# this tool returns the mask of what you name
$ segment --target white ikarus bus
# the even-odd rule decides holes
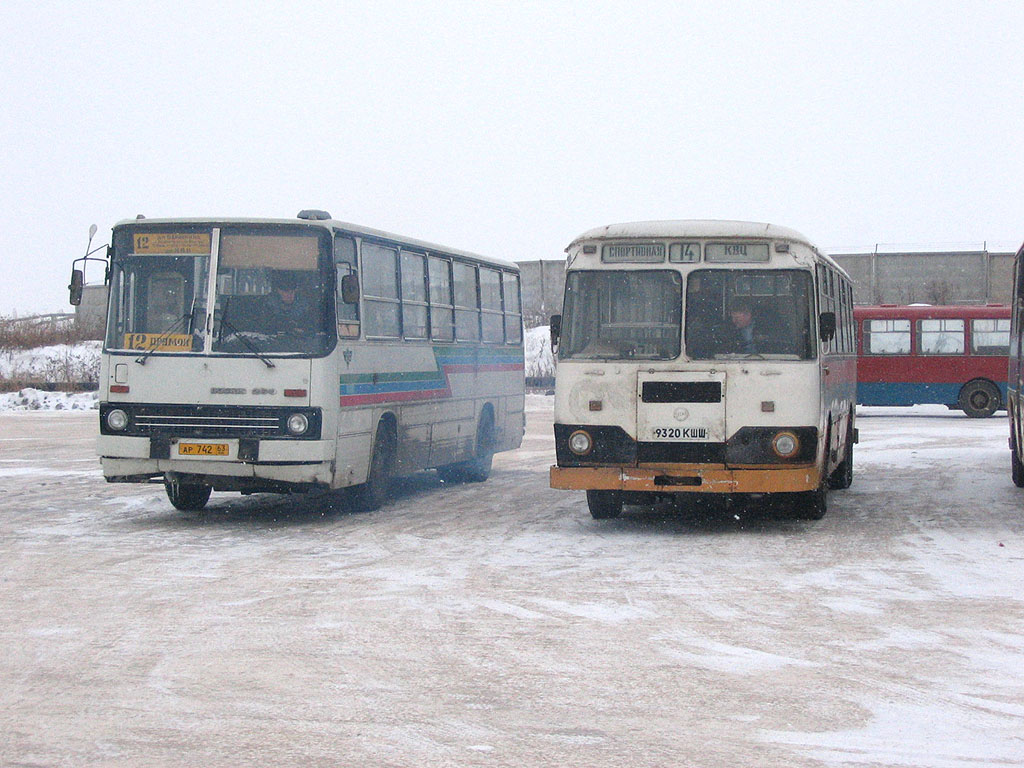
[[[338,221],[321,211],[304,211],[294,220],[222,219],[135,219],[116,224],[105,260],[110,302],[101,368],[98,446],[105,478],[111,482],[164,482],[170,502],[179,509],[202,509],[213,490],[290,492],[355,486],[359,505],[372,509],[385,501],[391,477],[433,467],[446,479],[485,480],[493,453],[519,447],[524,429],[524,363],[519,271],[514,264]],[[72,304],[80,299],[84,269],[72,270]]]
[[[794,517],[816,519],[826,514],[826,488],[847,488],[852,481],[856,364],[851,282],[846,273],[798,232],[773,225],[730,221],[662,221],[611,225],[586,232],[569,244],[563,314],[552,318],[552,339],[557,348],[554,424],[557,463],[549,473],[553,488],[586,490],[590,512],[596,519],[617,517],[625,504],[642,504],[681,494],[779,494]]]

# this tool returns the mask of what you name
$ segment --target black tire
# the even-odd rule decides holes
[[[167,480],[164,485],[169,500],[176,509],[183,511],[198,511],[205,507],[212,493],[212,486],[200,484],[188,484],[177,481]]]
[[[854,450],[852,426],[847,429],[846,454],[843,461],[839,464],[829,477],[828,482],[829,489],[842,490],[848,489],[852,485],[853,475]]]
[[[986,380],[978,379],[969,382],[962,388],[958,400],[958,405],[970,418],[985,418],[994,414],[1002,406],[1000,390],[992,383]]]
[[[440,479],[447,484],[460,483],[466,480],[462,464],[450,464],[435,468]]]
[[[366,482],[353,488],[355,506],[362,511],[373,511],[379,509],[389,497],[394,469],[395,449],[395,442],[393,434],[386,424],[382,423],[377,427],[368,475]]]
[[[1011,446],[1011,474],[1014,485],[1019,488],[1024,488],[1024,467],[1021,463],[1021,457],[1017,449],[1015,444]]]
[[[594,520],[612,519],[620,516],[623,508],[623,495],[621,491],[598,490],[587,490],[586,495],[589,510]]]
[[[482,482],[487,480],[491,471],[494,452],[495,439],[494,434],[494,418],[489,408],[483,412],[478,426],[475,445],[475,455],[474,459],[466,463],[464,472],[466,479],[470,482]]]
[[[826,484],[822,484],[818,489],[800,493],[793,493],[790,502],[789,515],[792,519],[803,520],[821,520],[827,512],[827,489]]]

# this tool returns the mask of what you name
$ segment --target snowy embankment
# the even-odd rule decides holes
[[[25,350],[0,350],[0,382],[50,382],[58,385],[70,383],[95,382],[99,374],[101,341],[88,341],[75,344],[61,344]],[[94,409],[98,407],[98,397],[96,392],[74,392],[46,391],[26,386],[14,392],[0,393],[0,411],[25,410],[73,411]]]
[[[91,341],[72,345],[57,345],[28,350],[6,351],[0,352],[0,381],[72,382],[96,381],[98,377],[101,342]],[[98,408],[98,397],[96,392],[74,393],[45,391],[33,388],[23,388],[15,392],[0,393],[0,411],[21,410],[88,410]],[[526,330],[524,339],[525,353],[525,373],[527,377],[549,378],[554,376],[554,365],[548,326]]]
[[[16,392],[0,393],[0,411],[77,411],[98,409],[98,392],[79,392],[75,393],[46,391],[33,388],[24,388]]]

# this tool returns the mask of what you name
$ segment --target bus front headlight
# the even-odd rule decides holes
[[[585,430],[577,430],[570,435],[568,441],[569,449],[574,453],[581,456],[588,454],[592,450],[593,444],[591,436]]]
[[[124,410],[118,409],[113,409],[107,413],[106,419],[107,425],[111,430],[118,431],[122,431],[127,427],[129,419],[127,414]]]
[[[781,458],[787,459],[795,456],[800,447],[799,440],[796,435],[791,432],[781,432],[776,434],[772,441],[772,447],[775,453]]]
[[[309,426],[309,422],[307,416],[301,413],[294,413],[288,417],[286,424],[289,433],[296,436],[304,434],[307,430]]]

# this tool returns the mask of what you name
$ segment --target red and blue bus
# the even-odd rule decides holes
[[[1005,381],[1009,348],[1011,309],[1004,305],[972,306],[883,305],[854,308],[858,337],[857,403],[863,405],[902,406],[921,404],[942,404],[977,418],[988,417],[1005,406],[1007,389]]]

